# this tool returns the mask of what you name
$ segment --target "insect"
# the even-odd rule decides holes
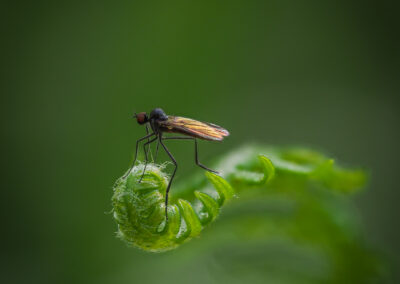
[[[139,182],[141,182],[146,170],[146,168],[148,161],[148,151],[145,146],[149,147],[151,143],[158,141],[156,151],[156,158],[157,156],[159,143],[161,145],[171,160],[175,167],[166,190],[165,201],[165,211],[166,219],[168,220],[167,210],[168,206],[168,197],[170,188],[178,167],[178,165],[175,159],[163,142],[165,140],[194,140],[195,150],[195,164],[208,171],[219,174],[217,172],[208,168],[200,163],[198,159],[198,148],[197,139],[200,139],[212,141],[220,141],[230,134],[226,129],[211,123],[202,122],[188,118],[176,116],[168,116],[161,108],[157,108],[151,111],[150,116],[149,117],[145,111],[134,115],[138,123],[138,124],[146,126],[147,135],[137,140],[136,144],[135,157],[132,165],[129,171],[125,174],[124,178],[129,175],[135,164],[137,158],[139,143],[147,139],[147,140],[143,145],[145,156],[145,164],[143,172]],[[169,137],[164,137],[163,133],[173,133],[182,134],[185,136]],[[149,126],[153,132],[149,134]]]

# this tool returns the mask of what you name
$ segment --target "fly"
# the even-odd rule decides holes
[[[169,191],[178,166],[175,159],[163,142],[165,140],[194,140],[195,148],[195,164],[208,171],[219,174],[217,172],[201,164],[198,160],[198,150],[197,139],[213,141],[222,141],[224,137],[229,136],[229,132],[225,129],[217,125],[211,123],[203,122],[188,118],[176,116],[168,116],[161,108],[157,108],[151,111],[150,116],[149,117],[145,111],[134,115],[138,123],[138,124],[146,126],[147,135],[137,140],[134,161],[129,171],[125,174],[124,178],[126,178],[134,167],[137,157],[139,143],[147,139],[143,146],[145,155],[145,164],[143,172],[139,182],[140,183],[145,173],[148,160],[148,151],[146,151],[146,146],[149,146],[152,142],[158,141],[156,155],[157,157],[158,145],[160,144],[170,158],[175,167],[166,190],[165,201],[165,211],[166,219],[168,220],[167,212]],[[185,136],[167,137],[163,137],[163,133],[175,133],[184,135]],[[153,132],[149,134],[149,126]]]

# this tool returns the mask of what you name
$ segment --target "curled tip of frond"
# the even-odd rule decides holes
[[[164,196],[167,183],[167,177],[162,171],[163,167],[152,164],[147,165],[145,176],[140,184],[139,181],[143,171],[144,166],[140,164],[133,169],[126,179],[119,180],[114,189],[114,195],[112,199],[114,211],[114,218],[118,225],[118,237],[124,240],[130,245],[154,252],[159,252],[169,250],[190,239],[199,235],[203,228],[215,219],[218,215],[221,206],[234,195],[234,191],[228,182],[221,177],[211,173],[206,173],[207,178],[215,188],[217,193],[215,197],[200,191],[193,192],[201,206],[194,208],[191,202],[179,198],[176,203],[171,203],[168,207],[168,221],[166,221],[165,214]]]

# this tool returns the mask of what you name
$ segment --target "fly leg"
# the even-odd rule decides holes
[[[122,177],[125,178],[129,175],[133,168],[135,164],[137,157],[138,151],[138,147],[140,142],[151,137],[155,135],[154,131],[153,133],[147,135],[137,140],[136,144],[135,157],[131,167],[127,173]]]
[[[165,201],[165,211],[166,219],[168,222],[168,202],[169,192],[172,182],[177,170],[178,166],[176,161],[172,154],[169,151],[162,141],[162,135],[160,134],[159,138],[159,142],[172,161],[175,166],[175,168],[169,182],[166,190]]]
[[[192,137],[183,137],[178,136],[180,137],[163,137],[162,140],[194,140],[195,144],[195,161],[196,165],[197,165],[202,168],[213,173],[218,174],[220,173],[207,167],[200,163],[198,159],[198,148],[197,139]]]
[[[154,160],[153,157],[151,150],[151,149],[150,145],[148,145],[147,154],[148,156],[149,151],[151,156],[152,161]],[[147,136],[149,133],[149,126],[147,122],[145,125]],[[150,140],[150,138],[148,138],[147,141],[149,142]],[[147,145],[148,144],[150,143],[147,143]]]
[[[148,152],[146,152],[146,146],[148,145],[149,149],[150,147],[149,143],[150,144],[156,140],[157,140],[158,137],[154,137],[154,138],[150,140],[149,138],[148,141],[143,145],[145,156],[145,164],[143,172],[139,181],[140,184],[143,178],[147,167],[148,161]]]

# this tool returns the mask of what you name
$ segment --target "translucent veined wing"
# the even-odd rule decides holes
[[[173,116],[168,116],[168,119],[164,121],[158,121],[159,125],[163,131],[168,132],[179,133],[207,140],[215,140],[220,141],[224,139],[224,137],[229,135],[229,132],[225,129],[217,125],[210,123],[202,122],[195,120],[183,117]]]

